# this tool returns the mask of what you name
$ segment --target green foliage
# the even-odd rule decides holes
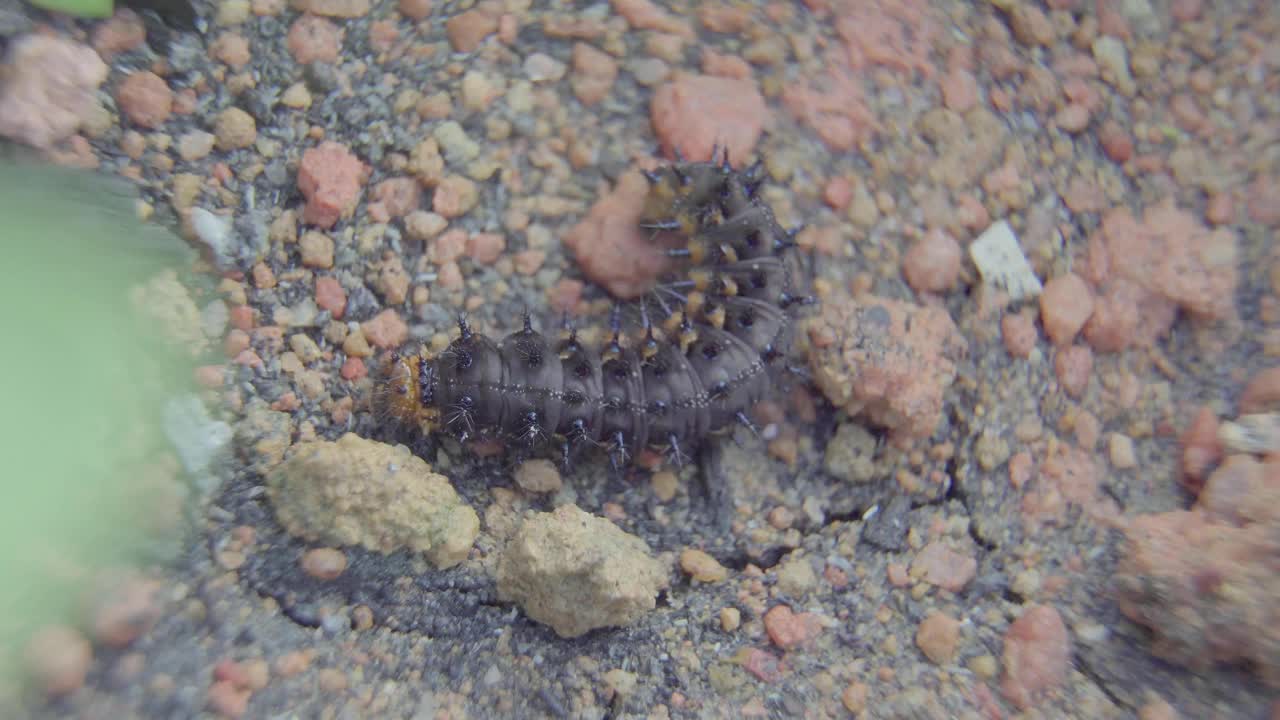
[[[113,0],[30,0],[31,4],[46,10],[64,13],[81,17],[92,18],[103,18],[108,17],[112,14],[114,6]]]
[[[97,570],[141,558],[141,549],[152,541],[145,529],[156,525],[153,487],[142,483],[164,446],[157,416],[162,400],[190,378],[190,357],[183,360],[151,336],[129,300],[132,288],[161,269],[184,261],[186,248],[171,232],[138,221],[130,188],[106,177],[0,158],[0,348],[0,451],[3,500],[0,504],[0,647],[19,642],[42,621],[74,621],[89,577]]]

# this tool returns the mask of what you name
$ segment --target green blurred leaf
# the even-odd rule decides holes
[[[111,16],[114,5],[112,0],[30,0],[32,5],[51,11],[64,13],[81,17],[94,18],[103,18]]]

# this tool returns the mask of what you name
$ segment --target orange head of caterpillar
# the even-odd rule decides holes
[[[424,353],[402,355],[397,353],[393,356],[382,381],[379,398],[383,411],[400,420],[415,426],[424,432],[431,432],[439,426],[439,410],[435,405],[437,378],[434,362]]]

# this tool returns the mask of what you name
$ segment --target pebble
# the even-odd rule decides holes
[[[39,148],[48,148],[57,142],[70,136],[91,116],[97,113],[101,107],[96,96],[97,89],[107,78],[109,71],[107,66],[93,49],[81,43],[49,34],[32,32],[13,40],[7,50],[8,71],[4,82],[0,84],[0,134]]]
[[[160,587],[158,582],[138,576],[113,580],[95,596],[91,624],[93,637],[99,643],[114,648],[122,648],[130,644],[151,628],[160,615],[162,608],[157,597]]]
[[[1071,661],[1071,642],[1068,632],[1059,612],[1051,606],[1036,605],[1028,608],[1009,627],[1004,637],[1003,662],[1005,673],[1001,686],[1004,694],[1015,706],[1024,711],[1034,707],[1050,692],[1064,683]]]
[[[173,107],[173,94],[167,83],[157,75],[149,71],[135,71],[127,76],[116,89],[116,100],[125,116],[134,124],[149,129],[153,129],[161,125],[170,117]]]
[[[337,63],[341,55],[344,31],[330,20],[313,15],[302,15],[293,22],[289,29],[286,40],[286,46],[296,62],[300,65],[307,65],[318,62],[325,63]]]
[[[339,320],[344,316],[347,300],[346,293],[337,279],[330,276],[321,276],[316,278],[315,291],[315,301],[320,308],[328,311],[335,320]],[[329,264],[332,265],[331,249]],[[308,265],[305,258],[304,265]]]
[[[915,639],[917,645],[929,660],[938,665],[950,664],[954,658],[959,645],[960,635],[960,622],[945,613],[935,610],[930,612],[918,627]]]
[[[554,463],[545,459],[525,460],[516,470],[514,476],[516,484],[527,492],[536,493],[550,493],[558,491],[562,486],[562,480],[561,475]]]
[[[735,607],[723,607],[720,612],[720,624],[722,629],[726,632],[733,632],[741,625],[741,613],[739,609]]]
[[[429,155],[435,152],[443,155],[444,160],[451,166],[460,167],[477,157],[481,151],[480,144],[468,136],[466,132],[458,122],[450,120],[438,125],[432,132],[432,136],[436,141],[439,150],[427,146],[418,151],[420,155],[425,154]],[[439,174],[439,171],[424,173],[428,175]]]
[[[213,150],[216,138],[213,134],[200,130],[192,130],[179,137],[177,146],[179,155],[184,161],[191,162],[203,159]]]
[[[1078,344],[1059,349],[1055,358],[1055,374],[1064,392],[1069,396],[1076,399],[1082,397],[1087,387],[1092,374],[1093,362],[1093,352],[1088,346]]]
[[[959,244],[951,235],[940,229],[932,229],[921,238],[912,244],[903,259],[903,273],[909,285],[918,292],[941,293],[953,289],[958,281],[961,267],[962,251]]]
[[[332,548],[314,548],[309,550],[302,556],[301,565],[304,571],[310,576],[322,581],[331,581],[339,577],[346,570],[348,561],[346,555],[340,550]]]
[[[336,546],[360,546],[383,553],[403,549],[422,554],[437,568],[453,567],[467,558],[480,528],[477,514],[456,494],[448,480],[403,446],[391,446],[347,433],[335,442],[317,440],[298,444],[290,457],[268,476],[267,494],[283,527],[295,537]]]
[[[977,562],[973,557],[957,552],[938,540],[926,545],[916,556],[911,563],[909,573],[911,577],[953,592],[960,592],[976,576]]]
[[[713,557],[704,551],[693,548],[687,548],[680,553],[679,561],[681,569],[695,581],[705,583],[716,583],[725,580],[728,576],[728,570]]]
[[[1090,120],[1090,114],[1088,108],[1082,104],[1073,102],[1068,104],[1059,111],[1055,117],[1055,123],[1062,129],[1075,135],[1087,128]]]
[[[788,605],[777,605],[764,614],[763,621],[767,635],[776,646],[784,650],[793,649],[807,644],[815,639],[821,633],[821,622],[817,616],[810,613],[796,614]]]
[[[1121,433],[1111,433],[1108,438],[1109,457],[1112,465],[1117,469],[1130,469],[1137,466],[1137,461],[1132,439]]]
[[[84,684],[93,656],[91,645],[83,633],[71,627],[60,625],[48,625],[37,630],[27,642],[23,656],[27,670],[35,681],[50,696],[66,695],[78,689]]]
[[[585,105],[590,106],[598,103],[609,95],[618,73],[617,61],[606,53],[588,44],[580,42],[574,45],[572,56],[573,74],[570,83],[575,96]]]
[[[421,21],[430,15],[432,8],[432,0],[399,0],[398,7],[400,13],[409,18],[416,21]]]
[[[224,110],[217,117],[214,130],[217,149],[224,151],[247,148],[253,144],[257,137],[256,124],[252,116],[240,108],[232,107]]]
[[[479,9],[471,9],[456,15],[448,20],[445,24],[447,37],[454,51],[466,53],[476,50],[487,37],[498,30],[498,19],[493,15]]]
[[[395,349],[404,344],[408,337],[408,327],[395,309],[388,308],[379,313],[369,320],[361,324],[361,329],[366,339],[374,346],[384,349]]]
[[[523,64],[523,70],[527,78],[534,83],[558,82],[564,77],[568,69],[566,64],[544,53],[532,53]]]
[[[327,234],[316,231],[307,231],[300,237],[299,242],[302,264],[306,267],[321,269],[332,268],[334,260],[334,242]]]
[[[682,75],[658,88],[651,103],[651,121],[666,153],[670,158],[677,147],[690,159],[709,159],[713,144],[728,149],[731,159],[746,158],[751,155],[761,134],[768,111],[762,95],[752,81],[701,75]]]
[[[214,41],[209,48],[209,52],[212,57],[235,70],[240,70],[250,62],[252,58],[250,47],[247,39],[235,32],[222,32]]]
[[[474,182],[464,176],[456,175],[451,175],[444,178],[435,189],[432,200],[434,212],[447,219],[457,218],[466,214],[478,204],[479,198],[479,192]]]
[[[344,145],[331,141],[326,141],[317,146],[306,150],[303,154],[299,165],[297,183],[299,189],[307,199],[303,212],[303,220],[322,229],[332,228],[342,217],[349,217],[356,207],[366,168]]]
[[[1078,275],[1069,272],[1058,276],[1045,283],[1040,299],[1041,317],[1046,333],[1056,346],[1064,346],[1072,343],[1094,311],[1093,295],[1085,281]]]
[[[625,532],[605,518],[593,516],[572,505],[564,505],[549,513],[537,513],[523,522],[498,560],[497,586],[500,599],[518,603],[530,618],[548,625],[561,637],[578,637],[596,628],[627,625],[654,609],[658,592],[667,582],[667,569],[652,557],[644,541]]]

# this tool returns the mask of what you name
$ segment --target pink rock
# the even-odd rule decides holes
[[[613,191],[601,197],[583,220],[573,227],[565,237],[564,242],[587,277],[621,299],[636,298],[650,290],[657,279],[668,266],[669,260],[658,245],[650,241],[648,234],[639,228],[639,220],[649,189],[648,181],[638,172],[627,172],[619,180]]]
[[[935,228],[913,243],[903,259],[903,272],[909,285],[918,292],[942,293],[954,288],[958,280],[961,264],[961,249],[956,240],[943,230]]]
[[[331,21],[321,17],[304,14],[296,19],[290,27],[286,40],[286,44],[295,61],[304,65],[316,62],[332,63],[337,61],[341,52],[344,30]]]
[[[1098,139],[1107,155],[1112,161],[1122,164],[1128,161],[1133,156],[1133,140],[1115,120],[1108,120],[1097,131]]]
[[[626,19],[629,25],[634,28],[652,30],[675,35],[691,41],[695,36],[693,28],[687,21],[668,13],[649,0],[613,0],[612,4],[615,10]]]
[[[485,38],[494,33],[498,28],[498,19],[493,15],[478,9],[472,9],[459,14],[449,19],[446,23],[446,32],[451,45],[455,52],[471,52],[478,48]]]
[[[572,57],[573,71],[571,79],[571,86],[575,95],[579,101],[588,106],[596,104],[603,100],[610,92],[618,74],[617,62],[609,55],[586,43],[579,42],[574,45]]]
[[[71,627],[60,625],[48,625],[37,630],[26,644],[23,655],[27,671],[49,696],[62,696],[75,691],[84,684],[92,659],[92,647],[81,632]]]
[[[1077,399],[1083,396],[1092,373],[1093,363],[1092,351],[1085,345],[1073,345],[1059,349],[1055,358],[1055,372],[1059,382],[1067,395]]]
[[[97,106],[96,91],[108,75],[108,67],[90,47],[58,36],[33,33],[23,36],[14,42],[9,50],[9,69],[0,85],[0,134],[39,148],[48,148],[74,133]]]
[[[346,380],[354,382],[365,376],[367,373],[365,365],[362,359],[358,357],[348,357],[344,362],[340,371],[341,376]]]
[[[1001,323],[1002,335],[1006,349],[1012,357],[1025,358],[1029,357],[1036,344],[1038,337],[1034,323],[1031,319],[1020,313],[1010,313],[1003,317]]]
[[[828,181],[824,189],[824,201],[833,209],[842,211],[847,208],[853,197],[853,186],[847,177],[839,176]]]
[[[122,111],[134,124],[147,128],[155,128],[162,124],[171,114],[173,102],[173,93],[165,81],[154,73],[147,71],[135,71],[127,76],[116,89],[116,99]]]
[[[384,349],[394,349],[404,344],[408,336],[408,327],[404,321],[394,309],[385,309],[373,318],[361,324],[362,331],[367,341],[374,346]]]
[[[808,644],[820,634],[822,629],[820,619],[811,613],[794,613],[791,608],[785,605],[778,605],[766,612],[763,619],[766,632],[773,643],[783,650],[787,650]]]
[[[210,46],[209,52],[212,57],[234,69],[240,70],[251,61],[251,53],[248,40],[240,34],[233,32],[224,32],[219,35]]]
[[[1203,321],[1227,319],[1235,315],[1235,291],[1238,281],[1236,233],[1228,227],[1207,228],[1192,214],[1174,206],[1171,200],[1147,208],[1140,223],[1124,206],[1105,213],[1100,231],[1090,238],[1088,254],[1082,274],[1098,291],[1099,305],[1084,332],[1095,348],[1111,350],[1118,344],[1150,345],[1170,329],[1179,309]]]
[[[468,241],[467,231],[455,228],[446,231],[431,241],[428,251],[428,255],[432,263],[439,265],[455,262],[465,254]]]
[[[111,18],[97,25],[92,32],[92,44],[94,48],[103,59],[108,61],[117,54],[130,51],[139,47],[145,42],[146,36],[145,26],[139,16],[129,8],[118,8]]]
[[[854,298],[834,292],[823,301],[820,313],[810,327],[809,365],[817,385],[831,402],[852,415],[861,415],[892,430],[895,441],[931,436],[942,416],[944,393],[956,377],[955,361],[966,349],[965,341],[945,310],[937,307],[921,307],[900,301],[872,296]]]
[[[504,235],[496,233],[477,233],[468,238],[468,254],[475,262],[485,265],[492,264],[501,256],[506,246]]]
[[[708,160],[713,146],[727,147],[731,159],[740,161],[751,154],[764,126],[768,111],[763,98],[753,82],[701,75],[682,76],[658,88],[651,105],[651,120],[667,155],[672,157],[678,148],[690,160]]]
[[[349,216],[355,209],[366,170],[364,165],[340,143],[326,140],[317,147],[309,149],[303,153],[298,173],[298,188],[308,200],[303,212],[303,221],[324,229],[332,228],[340,218]]]
[[[388,215],[393,218],[403,217],[413,211],[418,209],[421,198],[420,184],[414,178],[391,178],[376,185],[373,190],[373,195],[377,200],[382,202]]]
[[[976,575],[977,563],[973,557],[957,552],[941,542],[936,541],[928,544],[918,553],[911,563],[910,575],[921,579],[925,582],[953,592],[960,592]]]
[[[1094,306],[1092,294],[1084,280],[1074,273],[1066,273],[1052,279],[1046,283],[1040,298],[1041,317],[1046,333],[1055,344],[1061,346],[1071,343],[1093,313]]]
[[[978,86],[976,78],[969,70],[962,68],[952,68],[942,80],[941,85],[944,105],[949,109],[959,113],[964,113],[976,106],[978,99]]]
[[[1070,662],[1071,644],[1067,629],[1058,611],[1050,606],[1032,606],[1011,624],[1005,635],[1003,655],[1005,673],[1002,683],[1002,691],[1009,700],[1020,709],[1025,710],[1036,706],[1049,693],[1061,686],[1065,680]]]
[[[345,291],[337,279],[330,276],[321,276],[316,279],[315,290],[315,297],[317,306],[330,312],[333,319],[340,320],[344,315],[347,298]]]

